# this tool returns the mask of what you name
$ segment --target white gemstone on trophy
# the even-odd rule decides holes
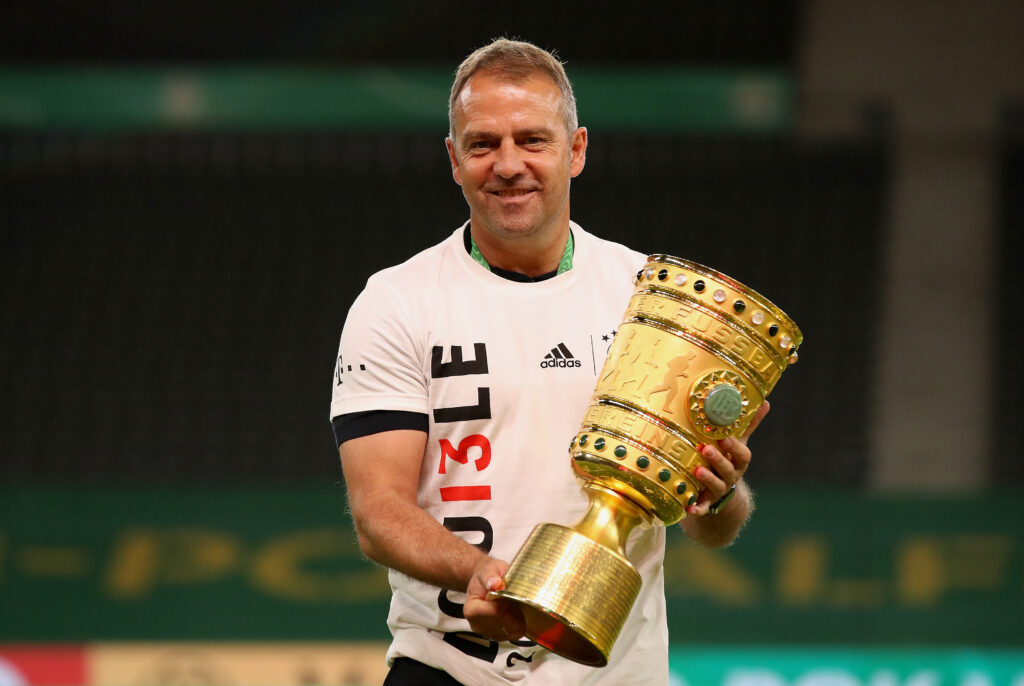
[[[721,303],[725,301],[727,296],[725,290],[719,289],[714,292],[713,296],[714,302]]]
[[[675,284],[681,286],[687,283],[687,277],[684,273],[680,273],[675,276],[674,280]]]
[[[779,340],[779,344],[781,348],[788,348],[791,343],[791,339],[789,335],[783,334]]]
[[[647,268],[644,272],[644,276],[648,279],[652,279],[655,273],[654,269],[652,268]]]
[[[761,325],[765,320],[765,315],[763,311],[759,310],[756,310],[752,313],[751,318],[752,322],[756,325]]]

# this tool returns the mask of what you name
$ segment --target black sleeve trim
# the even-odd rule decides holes
[[[331,420],[337,446],[348,440],[364,436],[391,430],[419,430],[427,433],[429,426],[429,419],[427,414],[405,411],[372,410],[363,412],[350,413],[338,416]]]

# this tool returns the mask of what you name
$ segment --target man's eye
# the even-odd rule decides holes
[[[490,143],[487,141],[476,141],[470,144],[470,149],[486,149],[490,147]]]

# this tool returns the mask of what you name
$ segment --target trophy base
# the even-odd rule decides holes
[[[624,557],[569,527],[546,523],[536,527],[513,561],[506,575],[505,590],[490,593],[489,596],[520,603],[526,622],[526,635],[552,652],[579,663],[599,667],[607,665],[611,650],[641,587],[641,576]]]

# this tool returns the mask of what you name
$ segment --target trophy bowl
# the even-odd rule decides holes
[[[693,474],[698,466],[707,466],[699,452],[700,445],[743,433],[785,369],[796,361],[803,334],[786,314],[763,296],[733,279],[700,264],[665,255],[652,255],[636,277],[635,289],[609,351],[579,431],[570,443],[570,461],[590,502],[584,517],[572,527],[547,522],[537,526],[517,553],[505,577],[505,588],[488,595],[520,604],[526,620],[526,636],[565,658],[587,665],[604,666],[641,587],[641,577],[626,556],[625,545],[631,531],[638,526],[672,525],[686,516],[686,507],[697,499],[703,487]]]

